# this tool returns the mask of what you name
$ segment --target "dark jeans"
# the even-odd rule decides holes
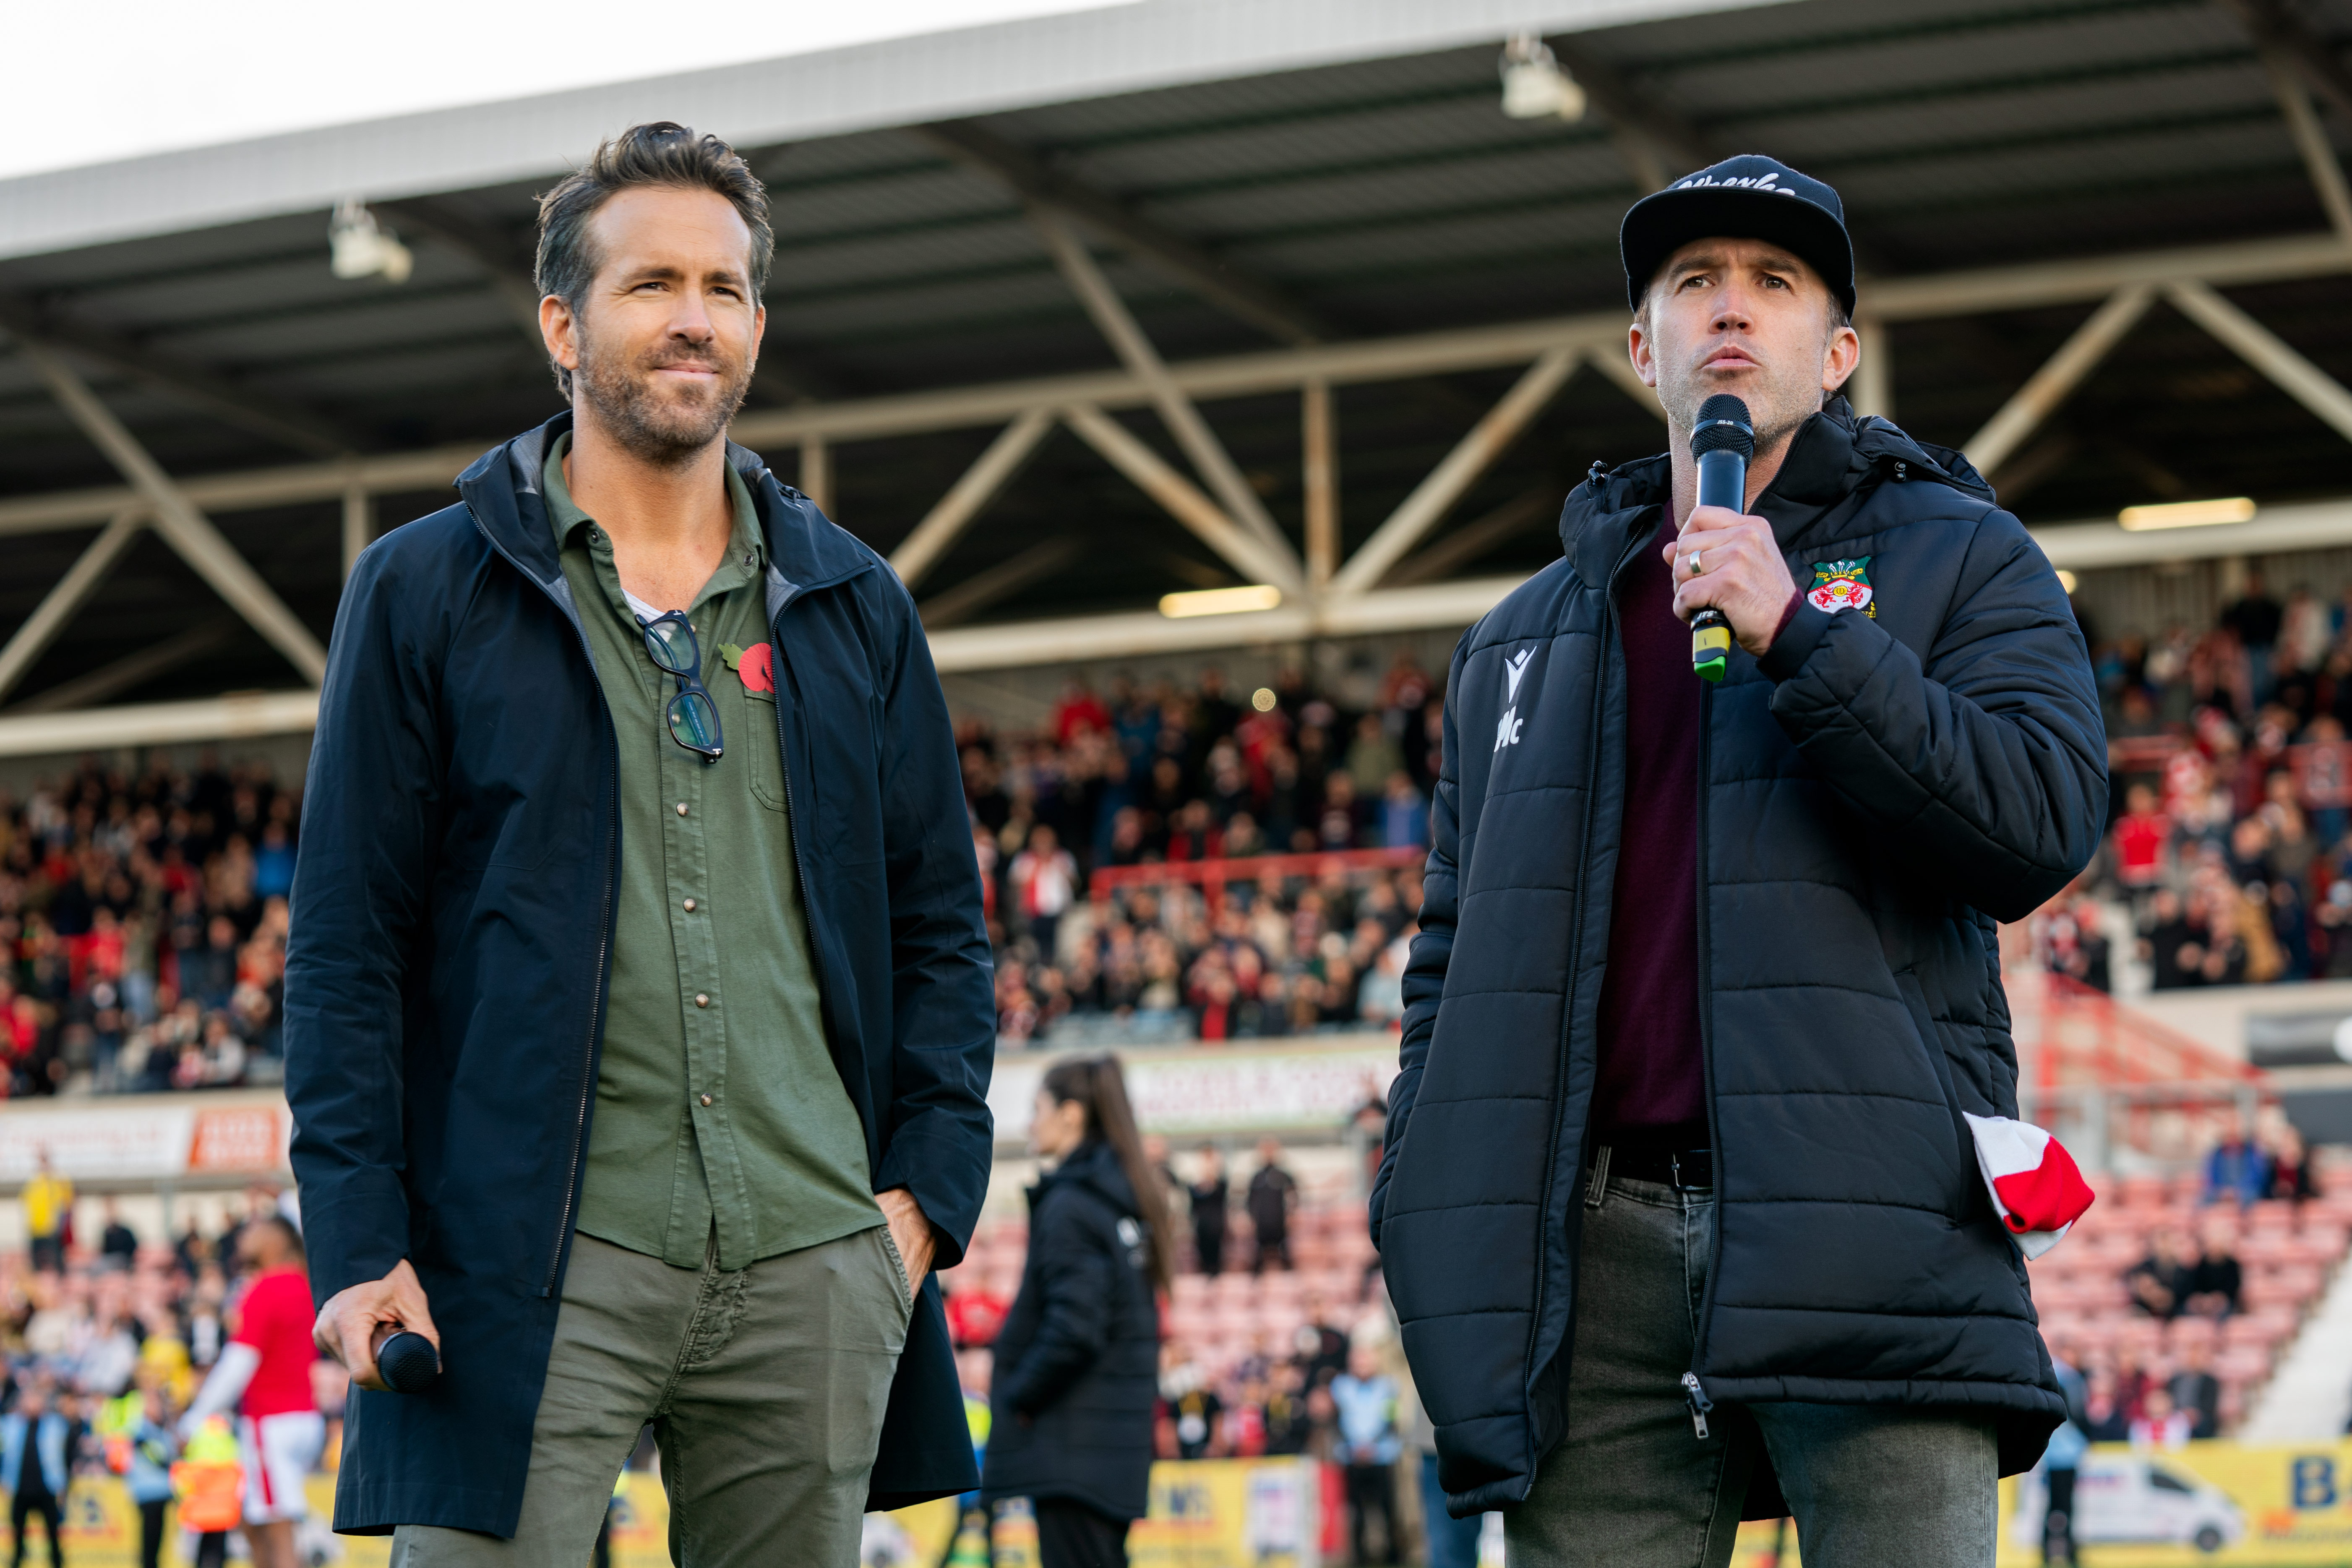
[[[141,1518],[141,1568],[158,1568],[165,1531],[169,1499],[157,1499],[138,1503]]]
[[[1043,1499],[1033,1504],[1038,1532],[1040,1568],[1127,1568],[1129,1521],[1112,1519],[1070,1499]]]
[[[31,1237],[29,1245],[30,1263],[34,1272],[62,1272],[64,1266],[64,1242],[61,1235]]]
[[[51,1568],[59,1568],[63,1561],[59,1536],[61,1514],[58,1500],[44,1488],[37,1491],[21,1486],[10,1503],[10,1521],[15,1542],[14,1568],[23,1568],[27,1548],[27,1526],[30,1518],[37,1515],[45,1521]],[[30,1471],[40,1462],[28,1451],[24,1459],[26,1470]]]
[[[1253,1274],[1262,1274],[1268,1267],[1277,1267],[1286,1271],[1292,1268],[1286,1230],[1266,1231],[1262,1229],[1258,1231]]]
[[[1744,1407],[1718,1403],[1705,1439],[1697,1437],[1679,1380],[1691,1366],[1717,1217],[1712,1194],[1614,1177],[1582,1212],[1582,1233],[1564,1439],[1543,1459],[1528,1501],[1505,1517],[1511,1568],[1721,1568],[1727,1563],[1757,1456],[1767,1452],[1796,1522],[1805,1568],[1990,1568],[1997,1535],[1997,1440],[1990,1418],[1951,1407],[1768,1403]]]
[[[226,1568],[228,1531],[206,1532],[200,1536],[196,1559],[196,1568]]]
[[[1436,1455],[1424,1453],[1420,1458],[1420,1483],[1430,1568],[1476,1568],[1479,1539],[1485,1516],[1475,1514],[1466,1519],[1454,1519],[1446,1510],[1446,1493],[1439,1482]]]
[[[1350,1464],[1346,1467],[1346,1492],[1351,1517],[1352,1561],[1359,1565],[1372,1563],[1368,1542],[1368,1524],[1373,1513],[1380,1515],[1383,1554],[1378,1562],[1393,1565],[1401,1561],[1397,1539],[1392,1467],[1380,1464]]]

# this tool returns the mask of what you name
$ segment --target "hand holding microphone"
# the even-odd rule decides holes
[[[1675,587],[1675,612],[1692,625],[1694,672],[1708,681],[1720,681],[1732,638],[1754,656],[1768,648],[1796,588],[1769,525],[1762,519],[1744,514],[1747,469],[1755,440],[1745,402],[1732,395],[1717,395],[1702,404],[1691,443],[1698,474],[1697,504],[1665,552]]]
[[[313,1332],[317,1347],[344,1365],[360,1387],[402,1393],[419,1393],[439,1376],[438,1337],[423,1289],[411,1264],[404,1258],[384,1279],[355,1284],[331,1297],[320,1310]]]

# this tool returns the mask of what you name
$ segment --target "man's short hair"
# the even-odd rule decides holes
[[[614,196],[631,188],[708,189],[728,199],[751,231],[750,285],[754,305],[761,301],[772,258],[773,238],[766,191],[741,157],[725,142],[668,121],[637,125],[602,143],[585,166],[569,175],[541,197],[535,279],[541,294],[561,298],[577,319],[586,292],[602,263],[587,230],[591,218]],[[551,364],[558,389],[568,401],[572,395],[572,374],[559,363]]]
[[[273,1212],[263,1215],[251,1223],[260,1226],[273,1227],[279,1232],[290,1256],[298,1259],[306,1258],[306,1249],[300,1231],[293,1222],[283,1214]]]

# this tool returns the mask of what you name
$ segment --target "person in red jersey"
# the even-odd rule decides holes
[[[296,1568],[295,1526],[307,1517],[306,1481],[323,1451],[325,1433],[310,1379],[316,1353],[312,1334],[314,1316],[302,1241],[293,1224],[281,1214],[271,1213],[248,1221],[238,1236],[237,1251],[249,1277],[231,1340],[181,1425],[184,1436],[210,1416],[237,1407],[246,1482],[244,1521],[256,1568]]]

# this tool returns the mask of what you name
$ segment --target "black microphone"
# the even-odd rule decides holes
[[[1740,397],[1724,393],[1708,398],[1702,404],[1691,440],[1697,477],[1696,504],[1744,511],[1747,468],[1754,449],[1754,435],[1748,407]],[[1733,638],[1727,616],[1716,607],[1696,610],[1691,620],[1693,671],[1711,684],[1722,680]]]
[[[379,1374],[388,1390],[403,1394],[422,1393],[436,1380],[441,1371],[439,1356],[432,1342],[417,1332],[403,1329],[388,1336],[377,1349],[375,1358]]]

